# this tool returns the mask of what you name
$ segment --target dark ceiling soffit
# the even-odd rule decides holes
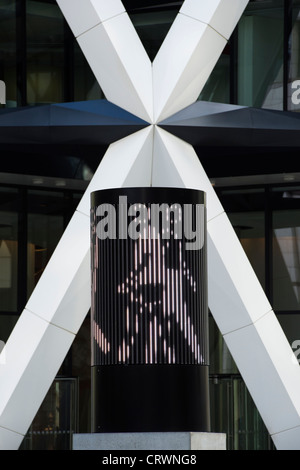
[[[75,147],[79,145],[84,146],[106,146],[148,126],[149,124],[106,100],[99,100],[71,103],[0,110],[0,144],[6,148],[12,145],[31,147],[38,145],[46,145]],[[199,101],[159,124],[163,129],[188,142],[196,148],[276,148],[300,148],[300,113],[277,111]]]
[[[91,101],[30,107],[0,110],[0,145],[6,145],[20,144],[27,145],[104,145],[108,145],[148,126],[149,124],[106,100]]]
[[[160,123],[161,127],[178,137],[188,142],[195,147],[266,147],[270,148],[279,147],[289,148],[300,147],[300,114],[293,112],[288,112],[271,110],[205,102],[198,101],[170,118]]]

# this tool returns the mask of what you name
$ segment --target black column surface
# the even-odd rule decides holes
[[[195,190],[171,188],[120,188],[93,192],[91,198],[91,247],[92,293],[91,325],[92,345],[92,432],[166,432],[193,431],[206,432],[210,431],[208,379],[208,329],[206,219],[205,193]]]

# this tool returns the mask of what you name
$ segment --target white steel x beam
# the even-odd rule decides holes
[[[207,194],[208,232],[209,307],[269,431],[278,449],[300,449],[300,368],[271,307],[193,148],[188,144],[161,129],[159,122],[196,101],[249,0],[186,0],[153,63],[149,59],[123,5],[120,0],[57,0],[93,71],[108,100],[147,121],[148,127],[111,145],[92,180],[54,254],[46,268],[3,352],[6,363],[2,366],[0,360],[0,449],[15,449],[19,446],[80,327],[90,307],[90,262],[89,258],[90,234],[90,193],[94,190],[132,186],[169,186],[204,190]]]

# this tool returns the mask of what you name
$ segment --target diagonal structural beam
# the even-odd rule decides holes
[[[204,190],[207,194],[208,222],[209,304],[215,319],[278,449],[300,449],[300,370],[286,339],[221,205],[192,147],[179,139],[153,125],[137,133],[111,145],[23,313],[1,355],[0,365],[0,448],[15,448],[19,445],[72,342],[90,306],[89,263],[89,196],[91,191],[113,187],[155,185],[186,187]],[[186,0],[152,66],[120,0],[57,0],[94,72],[108,100],[153,124],[181,110],[196,100],[246,5],[249,0]]]
[[[251,395],[278,450],[291,449],[300,449],[300,368],[294,357],[293,352],[235,233],[208,178],[205,173],[192,146],[163,130],[158,128],[154,139],[156,150],[153,163],[153,186],[172,186],[204,190],[207,195],[208,265],[208,297],[209,307],[223,337],[243,377]],[[166,182],[164,173],[160,171],[160,167],[169,169],[169,177]]]
[[[44,272],[0,356],[6,359],[0,362],[0,450],[17,449],[20,445],[78,331],[89,310],[91,301],[90,260],[90,193],[96,189],[103,189],[131,185],[134,180],[149,186],[151,177],[152,143],[152,126],[111,145],[101,163]]]
[[[111,102],[123,108],[148,122],[152,122],[153,116],[152,83],[152,69],[150,60],[124,7],[121,0],[56,0],[69,24],[89,64],[107,99]]]
[[[207,1],[191,0],[185,0],[182,7],[160,49],[153,63],[154,122],[158,123],[193,103],[197,100],[212,71],[247,4],[249,0],[211,0]]]

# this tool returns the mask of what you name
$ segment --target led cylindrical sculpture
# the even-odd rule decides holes
[[[208,364],[208,328],[205,194],[201,191],[169,188],[127,188],[123,189],[96,191],[92,195],[91,215],[92,281],[92,308],[91,312],[92,338],[92,432],[116,432],[209,431]]]

